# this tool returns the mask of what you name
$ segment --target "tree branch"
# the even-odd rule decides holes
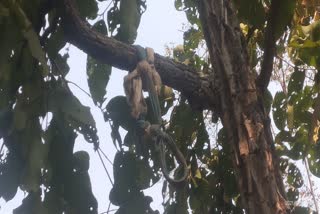
[[[62,22],[65,35],[68,41],[91,56],[102,62],[124,70],[131,71],[133,70],[138,62],[137,51],[133,46],[123,43],[112,38],[109,38],[92,29],[90,25],[79,17],[79,13],[73,0],[62,0],[60,6],[63,12]],[[163,83],[181,92],[185,96],[187,97],[190,103],[194,108],[205,109],[211,109],[215,108],[217,100],[215,90],[209,77],[202,78],[197,71],[183,64],[174,61],[159,55],[160,54],[155,54],[155,66],[162,79]]]
[[[272,74],[273,66],[273,61],[276,51],[276,45],[275,28],[276,22],[280,11],[279,10],[279,2],[281,1],[276,0],[272,0],[269,14],[264,39],[264,46],[265,52],[264,50],[264,55],[261,67],[261,71],[260,74],[257,79],[257,86],[261,89],[259,90],[264,91],[268,86]]]

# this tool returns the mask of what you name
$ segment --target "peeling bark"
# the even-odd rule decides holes
[[[249,62],[246,49],[235,13],[230,1],[226,0],[217,1],[207,0],[201,0],[199,4],[200,10],[200,14],[206,40],[209,51],[212,64],[219,83],[221,117],[223,124],[227,131],[229,141],[234,151],[233,164],[237,177],[243,206],[249,214],[261,213],[266,214],[287,213],[286,197],[275,153],[272,136],[270,130],[270,124],[268,116],[265,112],[262,102],[261,93],[257,88],[255,75],[249,70]]]

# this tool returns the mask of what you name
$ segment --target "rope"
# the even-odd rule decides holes
[[[158,97],[161,87],[161,79],[154,65],[154,52],[152,48],[147,48],[145,49],[140,46],[136,46],[138,54],[139,62],[134,70],[124,77],[124,87],[127,100],[132,109],[131,114],[137,121],[138,126],[155,141],[159,148],[161,169],[166,180],[171,184],[176,184],[184,182],[187,178],[189,173],[188,167],[185,158],[171,137],[161,129],[161,110]],[[178,162],[183,168],[183,174],[181,178],[177,179],[171,178],[165,160],[165,144],[175,157]],[[155,124],[151,124],[144,119],[147,113],[147,106],[143,96],[142,90],[148,91],[149,98],[150,98],[153,115],[155,119]]]

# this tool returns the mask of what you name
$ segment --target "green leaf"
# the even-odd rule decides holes
[[[110,100],[106,107],[107,111],[105,114],[105,118],[110,118],[114,123],[119,125],[126,130],[131,130],[135,128],[136,126],[136,120],[131,115],[131,109],[128,103],[127,102],[127,98],[123,96],[116,96]]]
[[[198,156],[200,157],[204,155],[208,155],[209,156],[211,151],[209,150],[211,149],[210,144],[209,135],[206,129],[205,123],[203,120],[198,126],[196,144],[195,142],[194,149],[195,151]]]
[[[209,203],[210,191],[210,186],[208,182],[203,178],[202,179],[198,179],[196,180],[197,184],[197,186],[193,188],[192,187],[192,192],[190,192],[190,205],[192,209],[197,210],[201,210],[201,209],[203,206],[203,204]]]
[[[147,161],[141,160],[134,156],[134,154],[127,152],[118,152],[115,157],[113,166],[115,182],[125,188],[125,187],[129,190],[140,190],[148,188],[153,174],[148,162]]]
[[[293,110],[294,110],[293,114],[294,116],[294,127],[297,128],[301,126],[302,125],[306,125],[310,126],[312,124],[310,123],[312,116],[311,109],[314,102],[313,98],[314,94],[313,89],[309,86],[305,86],[304,89],[297,92],[291,94],[289,101],[294,106]]]
[[[0,199],[1,197],[6,201],[8,201],[12,199],[15,195],[17,191],[18,187],[20,183],[21,174],[24,167],[24,162],[19,158],[17,154],[13,152],[9,152],[7,155],[6,160],[5,162],[0,161]]]
[[[78,7],[81,17],[85,18],[94,19],[97,17],[98,10],[98,6],[96,1],[94,0],[76,0],[77,2]]]
[[[319,178],[320,176],[320,141],[318,140],[319,141],[315,144],[313,144],[310,148],[308,156],[308,162],[311,173]]]
[[[234,2],[238,9],[238,15],[240,18],[240,20],[259,29],[263,27],[265,20],[265,16],[266,16],[262,1],[258,0],[243,0],[237,1],[235,0]]]
[[[305,127],[301,126],[298,130],[290,143],[290,147],[291,147],[287,153],[286,152],[286,156],[287,156],[294,160],[298,160],[302,159],[305,155],[310,143],[308,139],[308,131]]]
[[[286,29],[287,26],[290,25],[290,22],[293,16],[296,5],[296,0],[281,0],[277,5],[277,15],[276,20],[274,23],[274,35],[276,40],[283,34]]]
[[[293,141],[293,137],[292,137],[290,132],[283,130],[282,130],[276,135],[275,139],[275,143],[278,144],[282,144],[282,142],[291,142]]]
[[[310,37],[311,41],[316,42],[314,41],[319,41],[320,39],[320,31],[319,33],[320,27],[320,20],[319,20],[317,21],[316,21],[309,25],[305,26],[301,26],[301,29],[305,35]]]
[[[3,73],[5,65],[9,60],[11,58],[10,56],[12,53],[12,51],[16,51],[17,47],[21,46],[21,42],[20,44],[19,41],[22,41],[23,37],[22,33],[19,28],[17,28],[14,18],[14,17],[10,16],[6,18],[4,24],[0,23],[1,30],[0,39],[0,69]]]
[[[69,124],[71,126],[78,131],[83,135],[87,142],[95,144],[96,147],[99,141],[96,131],[97,133],[95,122],[91,113],[89,107],[83,106],[79,100],[69,91],[61,86],[57,85],[55,89],[50,94],[48,106],[50,111],[55,112],[60,112],[64,113]]]
[[[312,209],[308,207],[296,206],[295,205],[291,211],[290,210],[291,214],[316,214],[316,212],[314,211],[312,211]]]
[[[109,194],[109,199],[111,203],[117,206],[121,206],[121,205],[126,203],[126,202],[130,201],[130,199],[138,197],[144,193],[135,190],[131,191],[128,191],[128,188],[125,186],[120,185],[122,184],[117,184],[115,183]]]
[[[51,214],[56,213],[50,209],[53,204],[57,204],[54,210],[60,211],[62,209],[67,213],[97,213],[97,202],[92,192],[90,178],[88,172],[85,170],[88,166],[88,160],[89,158],[86,152],[80,151],[73,154],[73,152],[76,135],[65,119],[64,114],[60,112],[55,112],[49,127],[44,136],[46,141],[50,146],[47,170],[51,171],[52,175],[46,183],[48,183],[50,194],[49,197],[46,191],[45,204]],[[80,166],[83,170],[79,169]]]
[[[289,81],[288,86],[288,92],[289,96],[294,92],[298,93],[299,92],[303,89],[304,82],[305,78],[305,72],[301,71],[300,71],[297,69],[295,69],[295,70],[292,74]]]
[[[55,189],[52,189],[48,192],[46,192],[45,197],[43,202],[44,206],[45,207],[47,212],[46,214],[52,214],[63,213],[64,201],[63,197],[59,194],[59,191]]]
[[[192,50],[196,49],[199,45],[200,42],[204,39],[203,36],[202,32],[197,29],[193,28],[190,28],[188,31],[184,32],[183,36],[184,38],[184,44],[185,50],[189,50],[192,49]]]
[[[61,76],[60,75],[64,77],[67,75],[70,69],[69,65],[68,65],[67,61],[69,57],[69,54],[64,54],[62,57],[58,52],[58,54],[52,57],[51,60],[54,62],[52,68],[52,73],[57,76]]]
[[[132,131],[128,131],[124,138],[124,145],[125,145],[130,148],[131,146],[135,145],[137,147],[141,146],[140,147],[142,146],[138,144],[142,143],[140,142],[139,141],[139,137],[136,132]]]
[[[159,102],[161,110],[161,114],[164,115],[168,112],[168,111],[173,105],[175,99],[175,95],[172,89],[172,88],[163,85],[161,88],[159,96]]]
[[[33,30],[34,29],[30,28],[29,29],[23,32],[25,38],[27,39],[29,47],[31,51],[32,56],[38,60],[40,62],[43,69],[43,76],[47,76],[49,73],[49,68],[47,64],[47,59],[46,61],[45,53],[40,44],[40,42],[38,36]]]
[[[80,101],[72,94],[61,88],[56,89],[52,95],[51,100],[50,98],[51,102],[49,106],[53,107],[54,110],[59,110],[66,114],[66,115],[72,119],[80,122],[89,126],[95,126],[95,122],[92,115],[90,111],[90,108],[82,105]]]
[[[108,32],[106,24],[104,20],[103,19],[98,21],[93,25],[93,29],[94,29],[99,32],[105,35],[108,35]]]
[[[5,109],[0,109],[0,139],[5,135],[6,135],[9,130],[10,130],[13,120],[13,112],[7,108],[3,108]]]
[[[87,171],[83,172],[77,171],[79,172],[74,172],[70,178],[69,183],[68,181],[69,186],[66,187],[66,191],[69,198],[67,198],[69,203],[69,212],[67,213],[88,213],[97,214],[98,212],[98,204],[96,199],[94,196],[92,191],[90,177]]]
[[[223,177],[224,177],[224,182],[223,180],[224,186],[224,192],[225,196],[229,197],[230,198],[235,197],[238,193],[237,185],[237,181],[235,176],[232,172],[231,170],[226,170]]]
[[[100,62],[89,56],[88,55],[87,62],[87,78],[90,91],[93,100],[95,104],[101,106],[105,100],[106,88],[108,83],[112,68],[110,65],[100,63]]]
[[[33,192],[29,193],[27,197],[22,200],[22,204],[20,206],[13,210],[13,214],[31,214],[38,213],[45,214],[47,213],[42,203],[41,198],[41,193],[40,191],[38,192]]]
[[[287,193],[287,197],[289,201],[293,201],[294,202],[298,200],[299,198],[299,193],[298,189],[293,188],[289,188]]]
[[[43,69],[43,76],[47,76],[49,72],[49,68],[47,64],[47,59],[46,61],[45,53],[41,46],[37,33],[35,32],[31,22],[20,6],[17,2],[9,1],[5,3],[8,4],[11,11],[15,18],[16,22],[19,26],[23,34],[24,38],[28,41],[28,45],[30,50],[33,57],[38,60],[41,65]]]
[[[26,112],[25,112],[21,109],[16,108],[15,107],[13,120],[14,126],[17,130],[22,130],[26,127],[27,119],[28,119],[27,116]]]
[[[184,10],[186,14],[186,16],[191,25],[197,25],[199,29],[201,24],[199,20],[199,13],[197,7],[198,6],[196,1],[192,0],[184,0],[183,5],[184,3]]]
[[[63,32],[62,26],[58,26],[57,30],[54,32],[52,34],[49,38],[46,47],[46,49],[48,53],[49,58],[53,59],[54,60],[59,53],[60,50],[65,46],[66,42],[65,36]]]
[[[289,104],[287,104],[287,127],[288,127],[290,131],[292,131],[294,127],[293,128],[294,122],[294,106]]]
[[[139,194],[136,196],[131,198],[131,200],[127,202],[124,206],[121,206],[115,214],[119,214],[136,213],[144,213],[157,214],[160,212],[156,211],[153,211],[151,207],[150,206],[151,201],[152,203],[152,198],[149,196],[144,196],[143,194]]]
[[[181,144],[185,144],[186,142],[191,143],[196,137],[196,131],[201,121],[199,114],[195,114],[191,109],[190,106],[183,102],[181,102],[178,106],[174,107],[171,117],[169,131],[170,133],[174,133],[175,139],[181,143]]]
[[[120,14],[119,9],[116,4],[119,3],[120,0],[116,0],[113,7],[109,10],[107,14],[108,28],[112,35],[113,35],[112,33],[117,29],[120,22]]]
[[[298,167],[296,166],[292,163],[290,163],[288,167],[287,174],[288,172],[287,181],[289,185],[295,187],[293,188],[298,188],[302,187],[303,183],[303,178],[301,173]]]
[[[73,154],[73,161],[74,169],[78,172],[87,172],[89,170],[90,162],[90,158],[89,154],[85,151],[78,151]]]
[[[279,130],[283,130],[286,124],[286,95],[282,92],[277,92],[274,98],[273,106],[273,118],[276,126]]]
[[[138,0],[120,0],[120,7],[119,14],[120,28],[118,29],[118,33],[116,37],[118,40],[131,44],[133,44],[137,36],[137,29],[140,23],[141,13],[140,15]]]
[[[48,150],[48,144],[43,144],[40,137],[41,129],[39,121],[40,120],[34,119],[31,124],[29,121],[28,127],[25,131],[23,138],[24,138],[24,144],[28,145],[27,161],[26,169],[24,172],[21,182],[21,189],[29,192],[31,191],[36,192],[39,190],[40,186],[41,170],[44,166],[45,161],[47,160]]]
[[[182,0],[175,0],[175,2],[174,2],[176,10],[181,11],[182,9]]]
[[[301,41],[302,40],[299,40],[299,43],[298,41],[294,41],[294,40],[290,42],[289,46],[291,47],[298,48],[316,48],[320,46],[320,44],[317,42],[315,42],[309,39],[305,39],[307,40],[303,40],[302,44]],[[298,39],[302,39],[300,38]]]

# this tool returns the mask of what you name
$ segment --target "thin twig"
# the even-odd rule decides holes
[[[75,83],[71,81],[67,80],[66,81],[66,82],[71,84],[75,86],[88,96],[92,99],[92,96],[78,85]]]
[[[103,166],[105,171],[106,172],[110,182],[112,185],[113,187],[114,184],[108,171],[103,160],[99,151],[98,149],[97,151],[98,155]]]
[[[278,55],[277,54],[276,58],[280,59],[284,62],[289,66],[293,68],[297,67],[295,65],[291,63],[283,57]],[[299,66],[299,69],[306,71],[310,70],[311,71],[315,71],[316,73],[317,69],[309,67],[305,68],[301,68],[301,66]]]
[[[113,164],[111,160],[110,160],[100,147],[97,149],[100,150],[100,151],[106,159],[112,166]]]
[[[4,147],[4,141],[1,145],[0,151],[0,155],[1,154]]]
[[[106,7],[102,13],[98,14],[98,16],[104,16],[105,13],[109,8],[113,2],[114,1],[110,1],[109,5]]]
[[[111,210],[110,211],[111,206],[111,202],[109,200],[109,203],[107,212],[108,214]]]
[[[111,209],[113,210],[109,210],[105,212],[99,213],[102,214],[109,214],[111,212],[115,212],[119,210],[117,209]]]
[[[309,167],[307,158],[305,156],[304,160],[305,166],[307,173],[307,175],[309,183],[310,189],[312,196],[316,211],[316,213],[319,213],[319,210],[317,202],[314,191],[312,183],[311,178]]]

